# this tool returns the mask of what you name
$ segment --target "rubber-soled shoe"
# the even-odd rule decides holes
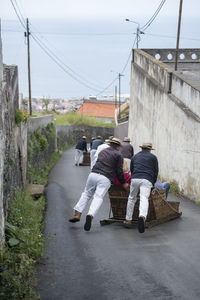
[[[69,218],[69,222],[76,223],[74,222],[79,222],[80,220],[80,218],[74,216],[74,218],[73,216],[70,220]]]
[[[138,220],[138,230],[140,233],[144,233],[145,231],[145,221],[144,217],[139,217]]]
[[[84,225],[84,229],[85,231],[89,231],[91,227],[92,220],[92,216],[88,215],[86,217],[86,221]]]
[[[132,221],[128,220],[124,220],[123,223],[123,225],[127,228],[131,228],[132,226]]]

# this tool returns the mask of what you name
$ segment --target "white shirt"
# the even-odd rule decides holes
[[[109,144],[104,143],[104,144],[99,145],[96,152],[94,156],[94,164],[95,164],[98,158],[99,153],[103,150],[111,146],[107,145]]]

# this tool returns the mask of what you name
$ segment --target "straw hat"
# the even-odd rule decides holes
[[[115,138],[115,137],[111,140],[110,141],[111,144],[115,144],[121,146],[122,146],[121,141],[119,138]]]
[[[104,141],[106,142],[104,143],[109,145],[111,141],[108,139],[107,139]]]
[[[126,142],[130,142],[130,138],[128,137],[124,137],[124,140],[122,141]]]
[[[83,139],[86,139],[86,136],[82,136]]]
[[[152,143],[142,143],[144,144],[141,146],[139,147],[143,149],[156,150],[152,148]]]

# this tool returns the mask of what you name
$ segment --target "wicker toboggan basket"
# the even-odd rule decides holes
[[[153,190],[150,195],[149,200],[149,208],[147,217],[147,221],[157,220],[174,214],[175,212],[178,213],[179,207],[179,202],[174,202],[166,201],[166,197],[165,190],[157,191],[158,190]],[[126,213],[126,209],[128,198],[129,193],[125,191],[122,187],[113,185],[109,190],[109,195],[112,213],[114,219],[123,220],[125,219]],[[139,194],[138,194],[136,203],[134,209],[132,220],[136,220],[138,219],[139,211]]]
[[[80,165],[86,166],[90,166],[90,153],[88,152],[84,152],[83,155],[83,163]]]

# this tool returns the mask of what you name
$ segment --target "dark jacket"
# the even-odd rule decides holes
[[[131,159],[134,154],[134,150],[132,145],[128,142],[122,142],[122,146],[120,150],[121,153],[123,158],[127,158]]]
[[[131,162],[131,167],[130,165],[131,171],[131,178],[144,179],[146,179],[152,183],[152,185],[154,185],[157,179],[158,173],[158,161],[156,156],[147,150],[144,149],[132,157]]]
[[[113,184],[115,175],[117,175],[118,179],[122,185],[125,182],[123,170],[123,159],[119,151],[114,148],[115,147],[110,146],[99,153],[98,158],[92,170],[93,173],[97,173],[106,176]]]
[[[96,139],[92,141],[91,149],[93,150],[97,150],[98,146],[104,143],[103,142],[101,139]]]
[[[84,151],[88,152],[87,151],[87,144],[86,139],[81,138],[81,140],[80,138],[75,148],[76,149]]]

